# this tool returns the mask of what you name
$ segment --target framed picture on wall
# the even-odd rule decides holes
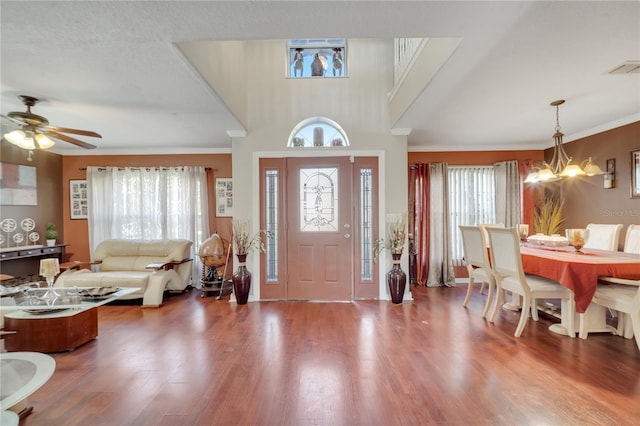
[[[87,219],[88,215],[88,207],[87,180],[70,180],[70,215],[71,219]]]
[[[37,206],[37,178],[36,167],[16,164],[4,163],[0,163],[0,205],[22,206]]]
[[[232,178],[216,178],[216,216],[221,217],[229,217],[233,216],[233,187]]]

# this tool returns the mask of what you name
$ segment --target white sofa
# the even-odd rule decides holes
[[[159,307],[162,303],[165,290],[183,291],[191,284],[192,266],[190,257],[192,242],[187,240],[133,240],[113,239],[106,240],[99,244],[94,253],[93,266],[96,271],[85,269],[68,269],[59,276],[53,286],[58,287],[137,287],[141,290],[130,295],[128,299],[143,298],[142,307]]]

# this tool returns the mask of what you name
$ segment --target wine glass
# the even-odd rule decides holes
[[[520,244],[522,247],[527,240],[527,239],[529,231],[529,225],[527,224],[519,224],[518,227],[518,233],[520,240]]]
[[[575,228],[573,229],[566,229],[566,237],[570,245],[574,247],[574,254],[584,254],[581,249],[587,241],[589,236],[589,229],[584,229]]]

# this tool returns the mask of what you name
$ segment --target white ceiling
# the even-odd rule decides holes
[[[410,150],[542,149],[551,146],[555,125],[555,109],[548,104],[555,99],[567,99],[560,111],[560,122],[567,141],[640,120],[640,74],[611,75],[607,72],[626,61],[640,60],[640,2],[572,1],[543,2],[537,1],[482,2],[434,1],[302,1],[298,2],[254,1],[0,1],[1,113],[26,110],[17,97],[22,93],[42,99],[32,112],[47,117],[52,125],[98,131],[104,139],[82,138],[99,146],[96,150],[84,150],[60,141],[52,151],[68,155],[163,153],[199,153],[231,151],[230,131],[246,130],[174,47],[175,42],[202,40],[253,40],[339,37],[344,38],[463,37],[461,45],[394,127],[413,129],[409,137]]]

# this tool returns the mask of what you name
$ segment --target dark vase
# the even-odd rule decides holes
[[[246,304],[248,299],[249,294],[251,285],[251,273],[247,269],[245,263],[247,255],[245,254],[243,255],[237,255],[238,261],[239,263],[238,268],[233,274],[232,278],[236,300],[239,305]]]
[[[406,275],[400,266],[400,261],[402,254],[398,254],[392,253],[393,265],[392,269],[387,274],[387,280],[393,304],[398,304],[402,303],[406,284]]]

